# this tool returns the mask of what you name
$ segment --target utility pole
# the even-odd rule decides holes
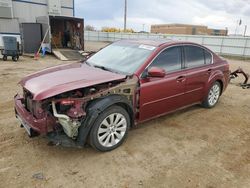
[[[237,35],[237,31],[239,26],[241,26],[242,22],[241,18],[240,20],[237,20],[236,25],[235,31],[235,35]]]
[[[124,32],[126,32],[127,22],[127,0],[125,0],[124,14]]]
[[[248,25],[245,25],[244,34],[243,36],[245,37],[246,36],[247,26]]]

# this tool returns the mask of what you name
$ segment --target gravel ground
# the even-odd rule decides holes
[[[250,187],[250,89],[243,90],[237,85],[242,79],[235,80],[229,86],[216,107],[209,110],[196,106],[142,124],[137,128],[130,131],[128,138],[122,146],[112,152],[104,153],[97,152],[90,148],[79,149],[48,146],[46,138],[38,137],[30,139],[14,117],[13,106],[13,97],[19,89],[17,83],[23,76],[44,68],[64,63],[50,56],[44,58],[37,61],[23,56],[18,63],[0,61],[0,81],[1,85],[0,104],[0,187],[125,187],[205,187],[209,188],[222,187]],[[232,71],[240,66],[250,73],[250,62],[229,60]]]

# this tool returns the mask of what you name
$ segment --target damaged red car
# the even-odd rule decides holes
[[[124,40],[113,43],[101,50],[86,60],[78,63],[63,65],[46,69],[28,76],[21,80],[20,84],[24,93],[15,95],[15,114],[30,136],[46,135],[51,142],[57,145],[81,147],[88,143],[94,148],[100,151],[110,151],[121,145],[125,139],[129,130],[140,123],[198,103],[207,108],[214,107],[228,84],[230,72],[227,62],[205,47],[195,43],[167,40]]]

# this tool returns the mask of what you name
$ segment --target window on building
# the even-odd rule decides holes
[[[12,1],[10,0],[0,0],[0,18],[10,18],[14,17],[12,15]]]

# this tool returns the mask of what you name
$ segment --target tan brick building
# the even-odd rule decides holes
[[[157,25],[151,25],[151,33],[171,34],[177,34],[196,35],[218,35],[225,36],[229,33],[228,32],[227,30],[214,29],[211,29],[206,26],[198,25],[177,24],[176,24],[161,24]]]

